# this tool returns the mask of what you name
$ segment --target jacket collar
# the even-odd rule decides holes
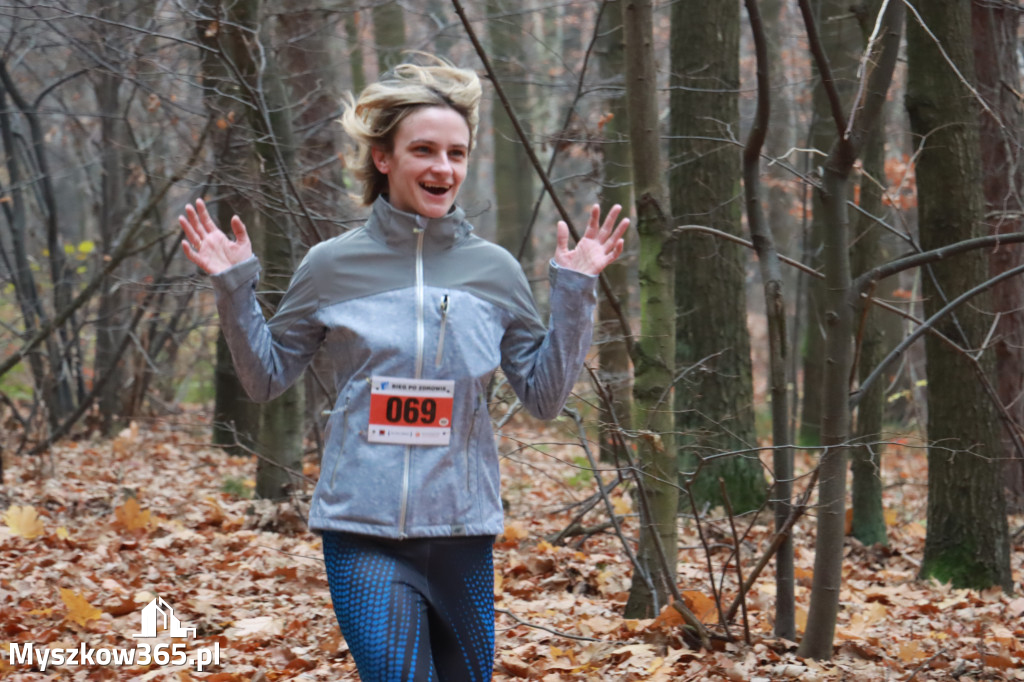
[[[368,233],[375,239],[382,240],[391,247],[415,246],[420,231],[425,231],[424,244],[435,249],[447,249],[470,233],[472,227],[465,219],[465,211],[455,203],[447,215],[440,218],[429,218],[397,209],[381,194],[375,201],[365,227]]]

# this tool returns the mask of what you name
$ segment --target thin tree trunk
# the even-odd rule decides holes
[[[820,444],[825,384],[825,340],[828,333],[826,317],[827,285],[824,280],[810,279],[807,283],[804,330],[802,409],[798,441],[800,445],[812,446]],[[856,83],[856,69],[863,42],[859,27],[846,0],[811,0],[814,18],[820,28],[821,40],[832,73],[833,84],[844,103],[851,100]],[[832,147],[837,135],[820,70],[815,66],[816,81],[813,96],[814,114],[811,132],[811,147],[826,154]],[[824,265],[824,248],[828,220],[820,191],[813,194],[809,258],[806,263],[818,270]],[[824,164],[824,156],[815,155],[810,160],[810,168],[819,174]]]
[[[646,583],[634,575],[625,612],[628,617],[651,617],[667,603],[668,585],[676,580],[677,546],[676,516],[678,501],[676,455],[673,440],[674,425],[671,390],[674,373],[675,332],[675,312],[673,287],[674,245],[666,213],[660,156],[656,75],[653,41],[653,0],[625,0],[622,7],[625,30],[627,101],[636,203],[637,230],[640,237],[641,333],[634,347],[634,426],[639,429],[638,457],[643,476],[640,494],[646,498],[642,505],[639,562],[653,579],[654,593],[650,592]]]
[[[809,13],[807,0],[800,1],[811,44],[830,101],[831,117],[836,128],[837,138],[825,162],[821,199],[827,222],[824,253],[827,294],[825,316],[827,326],[822,423],[822,453],[819,465],[819,497],[814,570],[806,633],[797,651],[800,655],[820,659],[831,658],[841,589],[846,506],[847,444],[850,434],[850,414],[849,397],[853,351],[853,312],[857,301],[851,294],[848,199],[850,192],[849,176],[866,140],[880,124],[882,110],[898,55],[904,6],[899,2],[889,2],[882,17],[878,40],[868,45],[864,61],[873,68],[865,69],[863,86],[850,106],[849,120],[845,115],[839,90],[835,87],[820,43],[815,40],[816,25]]]
[[[856,416],[856,440],[860,444],[850,450],[852,477],[852,535],[866,545],[887,544],[886,525],[882,500],[882,445],[876,443],[883,439],[883,420],[885,409],[884,385],[878,381],[859,401]],[[880,125],[869,138],[864,150],[858,204],[862,210],[855,221],[856,233],[853,249],[853,272],[859,275],[871,267],[888,260],[894,255],[887,246],[886,233],[870,216],[880,216],[884,213],[882,181],[885,177],[885,141],[884,126]],[[884,357],[896,341],[888,336],[885,313],[865,301],[855,310],[855,361],[857,375],[862,381]],[[858,15],[865,41],[870,36],[881,0],[873,0],[861,7]],[[889,278],[880,283],[873,295],[891,301],[897,278]]]
[[[628,115],[622,75],[625,69],[621,0],[610,0],[601,17],[597,50],[601,55],[599,62],[601,77],[619,88],[606,104],[611,118],[604,124],[602,204],[607,206],[617,204],[627,207],[632,203],[632,162],[629,142]],[[632,366],[620,319],[609,298],[601,293],[595,339],[598,346],[599,377],[608,389],[611,405],[602,405],[600,438],[602,457],[609,460],[616,441],[612,431],[619,427],[630,430],[632,422]],[[610,289],[618,294],[620,306],[625,310],[629,307],[631,258],[621,257],[604,271]],[[635,241],[631,232],[627,236],[626,252],[630,252]]]
[[[770,123],[771,89],[765,32],[756,0],[745,0],[756,56],[757,108],[743,153],[743,192],[751,240],[757,253],[765,300],[769,347],[769,389],[771,398],[773,453],[773,475],[775,480],[772,490],[775,532],[782,535],[776,557],[776,619],[774,631],[777,636],[791,640],[796,638],[794,560],[792,533],[785,528],[791,512],[794,467],[792,449],[787,446],[791,442],[786,369],[787,343],[785,302],[780,261],[771,227],[767,222],[761,199],[760,160]]]

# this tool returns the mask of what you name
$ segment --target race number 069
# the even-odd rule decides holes
[[[434,423],[437,415],[437,401],[432,398],[420,398],[412,396],[391,396],[387,398],[385,416],[388,422],[395,424],[401,423],[413,424],[417,422],[427,425]]]

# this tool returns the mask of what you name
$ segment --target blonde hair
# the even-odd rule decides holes
[[[479,105],[482,94],[480,80],[474,71],[456,67],[444,59],[419,53],[433,63],[426,65],[403,63],[382,75],[379,81],[366,87],[356,100],[349,92],[347,105],[340,122],[346,132],[357,144],[356,149],[347,154],[349,166],[363,186],[362,199],[365,205],[371,205],[379,195],[387,191],[387,176],[378,170],[371,155],[371,149],[376,148],[390,153],[393,149],[394,138],[400,124],[408,115],[421,108],[435,106],[450,108],[460,114],[466,121],[470,134],[470,150],[474,146],[479,120]]]

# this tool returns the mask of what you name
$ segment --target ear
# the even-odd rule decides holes
[[[389,173],[388,154],[383,150],[376,147],[371,147],[371,156],[375,165],[380,172],[385,175]]]

